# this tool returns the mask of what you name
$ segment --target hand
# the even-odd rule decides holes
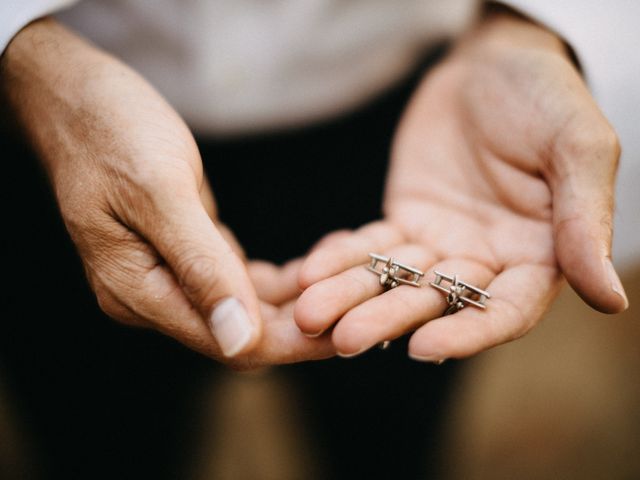
[[[103,311],[126,324],[154,328],[205,354],[242,367],[327,357],[333,350],[328,340],[306,338],[297,330],[286,302],[299,294],[295,281],[298,261],[280,271],[263,263],[250,266],[264,296],[277,305],[260,303],[240,249],[230,232],[217,222],[214,198],[205,180],[198,149],[185,123],[149,84],[124,65],[96,49],[51,20],[42,20],[29,25],[14,39],[2,59],[1,88],[49,174],[65,224],[81,256],[87,276]]]
[[[523,335],[538,322],[559,289],[562,274],[587,303],[602,312],[615,313],[627,308],[627,298],[610,261],[614,178],[620,151],[615,134],[596,106],[562,44],[553,34],[520,18],[500,13],[489,15],[481,25],[464,37],[444,63],[427,75],[407,109],[395,139],[384,205],[384,219],[352,233],[337,233],[312,252],[301,269],[300,284],[307,288],[296,305],[295,318],[303,333],[318,334],[338,322],[331,336],[340,355],[354,355],[380,342],[416,330],[409,342],[409,354],[414,358],[431,361],[467,356]],[[443,294],[427,285],[434,269],[454,275],[492,293],[486,310],[468,307],[450,316],[442,317],[446,304]],[[388,255],[427,272],[422,288],[403,286],[382,293],[377,277],[364,269],[368,251]]]

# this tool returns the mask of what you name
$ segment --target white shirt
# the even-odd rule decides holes
[[[369,100],[386,89],[409,71],[429,44],[453,35],[465,27],[473,15],[475,0],[191,0],[84,0],[58,18],[138,70],[159,89],[197,132],[208,134],[236,134],[298,125],[330,117]]]
[[[379,94],[412,70],[429,45],[460,33],[473,19],[478,3],[473,0],[84,0],[0,0],[0,52],[20,28],[34,19],[57,11],[59,19],[128,63],[157,87],[197,133],[213,135],[240,134],[317,121],[354,108]],[[640,77],[640,54],[634,50],[640,46],[640,3],[636,0],[510,0],[505,2],[562,35],[576,51],[597,101],[621,137],[623,154],[617,187],[617,209],[615,219],[614,257],[618,267],[640,264],[640,187],[640,136],[635,131],[640,122],[640,89],[635,85]]]

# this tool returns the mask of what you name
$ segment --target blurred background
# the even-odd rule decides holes
[[[524,338],[463,361],[450,361],[440,366],[415,362],[406,357],[406,341],[396,341],[388,351],[373,350],[357,358],[271,368],[244,375],[232,372],[153,332],[124,328],[102,315],[86,283],[82,268],[60,220],[45,177],[32,153],[18,138],[7,116],[0,140],[4,171],[0,178],[3,200],[2,271],[9,284],[2,289],[0,340],[0,480],[109,479],[262,480],[368,478],[437,479],[640,479],[640,310],[635,299],[640,292],[640,250],[637,209],[640,143],[633,120],[636,79],[611,70],[603,105],[622,137],[623,149],[614,255],[632,306],[623,315],[605,316],[591,310],[567,287],[542,324]],[[101,21],[83,24],[85,32],[137,65],[171,101],[188,110],[223,219],[237,235],[250,256],[279,262],[303,254],[322,234],[338,228],[354,228],[379,217],[388,153],[396,123],[418,79],[446,53],[447,37],[464,27],[472,17],[471,2],[441,2],[431,17],[418,17],[416,27],[432,26],[428,50],[405,32],[404,40],[414,59],[397,68],[396,76],[362,89],[349,74],[336,80],[359,91],[346,106],[319,104],[337,88],[317,92],[317,102],[303,107],[293,99],[283,114],[277,107],[289,91],[256,90],[250,86],[269,79],[273,65],[257,62],[256,70],[248,73],[226,56],[224,42],[210,69],[222,107],[214,114],[182,95],[186,85],[199,81],[181,74],[189,65],[188,42],[164,48],[179,32],[212,28],[196,16],[179,22],[170,15],[142,22],[153,5],[129,2],[132,16],[119,23],[116,37]],[[288,30],[296,47],[293,57],[273,55],[284,68],[305,57],[304,28]],[[413,10],[407,10],[372,30],[388,39]],[[110,19],[111,8],[128,2],[84,2]],[[320,111],[310,126],[296,123],[305,108]],[[245,42],[233,24],[215,37]],[[347,54],[328,71],[330,76],[353,63]],[[72,25],[83,17],[82,8],[60,16]],[[277,133],[259,133],[269,121],[286,128]],[[129,48],[135,32],[148,34],[147,42]],[[614,50],[597,34],[600,57]],[[210,135],[205,125],[215,125],[233,136]],[[160,75],[157,66],[174,60],[175,70]],[[394,55],[366,68],[386,70]],[[248,89],[270,102],[260,103],[241,94]],[[251,135],[238,136],[238,128],[250,119]],[[350,31],[341,23],[332,40]],[[276,48],[257,34],[251,40]],[[203,81],[193,87],[195,91],[210,85]],[[296,226],[293,235],[281,225]]]

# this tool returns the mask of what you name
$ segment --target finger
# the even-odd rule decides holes
[[[261,321],[257,297],[243,262],[224,239],[209,217],[198,195],[175,196],[169,201],[160,198],[152,205],[153,211],[140,227],[141,234],[154,246],[173,272],[186,296],[205,320],[223,353],[229,357],[248,352],[258,343],[261,333]]]
[[[431,321],[416,331],[411,338],[409,344],[409,354],[412,358],[423,361],[440,362],[445,359],[465,357],[520,337],[530,330],[540,319],[558,292],[561,284],[561,278],[555,267],[540,265],[521,265],[509,269],[499,274],[485,289],[491,294],[484,310],[468,306],[454,314]]]
[[[145,319],[137,314],[125,304],[105,286],[95,281],[91,281],[92,288],[96,296],[98,305],[103,312],[112,319],[129,326],[144,328],[151,328],[154,326]]]
[[[110,217],[100,224],[100,228],[90,232],[103,242],[89,241],[90,247],[86,246],[80,250],[87,266],[86,270],[101,307],[109,316],[125,323],[136,322],[144,324],[172,337],[191,348],[213,358],[220,358],[222,354],[209,329],[198,312],[187,298],[170,270],[160,262],[157,252],[139,236]]]
[[[557,258],[565,277],[578,294],[593,308],[606,313],[616,313],[628,308],[628,301],[623,287],[611,262],[611,247],[614,186],[620,148],[615,134],[602,118],[576,120],[567,134],[560,138],[556,146],[550,182],[553,190],[553,226]]]
[[[293,322],[293,301],[281,308],[262,302],[260,304],[261,315],[264,321],[263,332],[259,343],[248,353],[238,355],[224,361],[228,366],[241,370],[246,370],[271,365],[294,363],[302,361],[323,359],[335,355],[335,350],[328,336],[312,339],[304,336]],[[210,340],[210,333],[180,289],[168,270],[158,267],[146,276],[144,284],[146,292],[164,292],[164,297],[155,296],[159,301],[153,305],[146,303],[147,307],[141,314],[152,316],[160,321],[162,332],[177,339],[190,348],[211,357],[220,359],[221,353]]]
[[[273,263],[264,261],[252,261],[248,263],[248,272],[260,299],[273,305],[279,305],[285,302],[297,298],[301,292],[297,281],[298,273],[303,261],[302,259],[296,259],[288,262],[281,266],[274,265]]]
[[[336,322],[351,309],[383,292],[383,288],[380,284],[378,276],[366,269],[368,263],[358,265],[338,274],[315,283],[304,291],[296,303],[294,315],[297,325],[304,334],[314,337],[321,334]],[[435,260],[433,254],[418,245],[401,245],[382,251],[387,255],[420,269],[430,265]]]
[[[152,326],[166,335],[174,338],[189,348],[212,358],[221,359],[223,353],[216,343],[212,341],[211,333],[189,301],[170,270],[164,265],[159,264],[147,271],[137,270],[137,274],[129,276],[125,286],[122,276],[117,279],[118,291],[117,299],[126,310],[127,314],[148,326]],[[335,350],[328,336],[315,339],[310,339],[301,334],[292,319],[293,303],[291,302],[284,308],[278,308],[265,303],[260,303],[261,313],[265,321],[264,333],[259,344],[249,353],[224,360],[227,365],[240,369],[249,369],[269,365],[290,363],[306,360],[313,360],[327,358],[335,354]]]
[[[264,330],[262,341],[250,354],[233,360],[231,366],[238,369],[251,369],[262,366],[294,363],[304,361],[325,359],[335,355],[335,348],[332,343],[329,335],[314,338],[310,338],[302,334],[293,320],[293,314],[294,302],[289,302],[280,308],[263,302],[261,306],[264,320]]]
[[[391,224],[383,222],[374,222],[358,229],[350,235],[343,235],[330,242],[318,245],[309,255],[301,268],[299,278],[300,286],[304,289],[315,283],[359,264],[368,262],[368,252],[374,252],[378,253],[402,242],[402,236]]]
[[[466,259],[448,259],[430,267],[420,288],[410,287],[398,287],[374,297],[351,310],[343,316],[334,329],[332,339],[340,356],[354,356],[383,341],[397,338],[419,327],[429,320],[441,316],[447,307],[445,296],[442,292],[429,286],[434,270],[449,274],[459,274],[461,280],[482,288],[487,285],[496,274],[486,266]]]
[[[328,247],[334,243],[353,234],[353,230],[344,229],[340,229],[342,230],[337,230],[325,235],[313,245],[309,251],[311,253],[320,248]]]
[[[310,339],[301,333],[293,320],[293,301],[281,308],[261,301],[260,308],[264,320],[263,333],[259,343],[249,352],[224,360],[228,366],[241,370],[248,370],[270,365],[286,364],[303,361],[324,359],[335,355],[335,349],[329,336]],[[144,283],[146,292],[164,292],[165,296],[160,298],[156,295],[154,304],[148,304],[149,295],[144,295],[147,300],[139,303],[146,306],[139,314],[153,317],[159,326],[160,331],[178,340],[189,348],[219,360],[222,355],[218,347],[210,341],[210,333],[173,279],[170,272],[161,266],[148,274]]]

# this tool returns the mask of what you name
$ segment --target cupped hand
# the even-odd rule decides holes
[[[337,232],[326,239],[309,255],[300,273],[300,283],[306,289],[296,305],[295,318],[302,331],[314,337],[336,324],[331,337],[340,355],[353,356],[381,342],[413,331],[408,352],[414,358],[437,362],[446,358],[467,356],[523,335],[538,322],[560,288],[562,274],[587,303],[605,313],[619,312],[627,307],[627,298],[610,261],[614,180],[620,152],[616,136],[594,102],[560,40],[541,27],[509,15],[495,13],[461,40],[450,56],[425,78],[409,105],[396,134],[384,204],[384,219],[352,232]],[[436,269],[491,292],[485,311],[470,306],[443,318],[447,305],[443,293],[428,286]],[[365,269],[368,252],[376,252],[426,271],[423,287],[401,286],[383,292],[377,276]]]
[[[79,252],[90,283],[104,312],[127,324],[154,328],[205,354],[242,368],[331,356],[334,347],[326,339],[310,339],[301,334],[293,321],[291,300],[297,296],[296,273],[300,262],[294,262],[280,270],[264,263],[247,264],[232,234],[217,221],[213,196],[203,175],[202,163],[194,139],[183,121],[152,87],[128,67],[91,46],[50,19],[33,23],[14,38],[2,59],[2,90],[49,174],[64,222]],[[252,278],[256,281],[264,301],[259,300]]]

